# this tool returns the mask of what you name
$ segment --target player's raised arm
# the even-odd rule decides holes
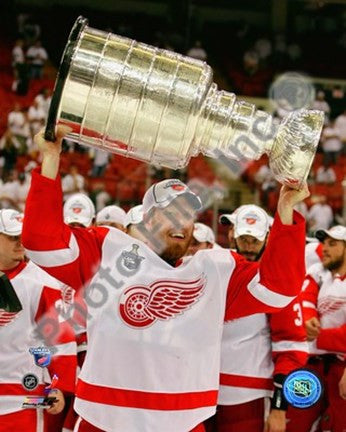
[[[31,185],[26,203],[22,239],[25,248],[30,259],[53,276],[75,289],[79,289],[86,284],[96,270],[100,257],[102,242],[108,230],[104,228],[87,229],[72,228],[65,224],[63,218],[63,197],[60,177],[58,173],[62,140],[68,129],[61,127],[57,127],[57,138],[55,142],[45,141],[42,131],[34,137],[39,147],[43,158],[41,167],[33,170]]]

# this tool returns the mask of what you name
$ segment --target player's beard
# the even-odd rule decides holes
[[[264,252],[265,248],[266,245],[264,244],[261,249],[258,253],[253,252],[249,252],[241,251],[236,243],[235,245],[236,247],[237,252],[249,261],[254,262],[255,262],[259,261]]]
[[[334,260],[329,260],[327,263],[323,263],[323,267],[328,270],[331,271],[339,269],[342,265],[344,260],[344,257],[342,253],[339,257],[332,259]]]
[[[159,256],[165,261],[173,266],[175,266],[176,262],[185,255],[186,252],[190,244],[191,240],[191,238],[184,242],[168,245]]]
[[[326,257],[323,253],[322,258],[322,264],[324,268],[330,270],[328,271],[332,271],[337,270],[343,266],[345,258],[345,251],[346,247],[344,241],[344,246],[342,251],[339,255],[332,258],[327,253]],[[330,259],[326,262],[325,263],[325,258]]]

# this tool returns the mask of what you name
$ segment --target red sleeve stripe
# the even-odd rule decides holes
[[[34,261],[37,265],[42,266],[47,268],[52,267],[62,266],[74,262],[79,256],[79,247],[75,237],[72,233],[71,235],[68,247],[64,249],[53,250],[35,251],[26,249],[28,257]]]
[[[286,296],[282,294],[277,293],[267,288],[259,282],[260,276],[258,272],[253,279],[249,283],[247,288],[251,295],[261,302],[272,307],[281,308],[287,306],[293,299],[294,301],[295,296]]]
[[[296,341],[280,341],[278,342],[273,342],[272,345],[272,351],[275,352],[296,351],[309,352],[309,347],[307,342],[305,341],[300,341],[302,342]]]

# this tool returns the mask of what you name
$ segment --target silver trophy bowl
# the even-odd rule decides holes
[[[271,116],[249,103],[237,100],[234,94],[224,91],[219,91],[213,81],[212,69],[205,63],[173,52],[160,49],[123,37],[91,28],[85,18],[79,16],[72,30],[62,58],[49,113],[45,134],[46,139],[54,141],[56,125],[63,124],[72,128],[66,137],[74,142],[155,164],[176,169],[187,165],[191,157],[201,153],[210,157],[242,161],[259,159],[263,153],[268,154],[270,166],[277,180],[298,189],[306,179],[312,163],[323,124],[323,115],[320,111],[304,110],[294,111],[277,127]]]

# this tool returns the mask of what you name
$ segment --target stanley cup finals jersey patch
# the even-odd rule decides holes
[[[142,285],[133,286],[126,289],[120,297],[119,308],[120,315],[123,321],[129,326],[133,328],[143,329],[152,325],[158,320],[167,320],[175,317],[183,313],[193,306],[199,299],[203,293],[206,283],[205,275],[203,274],[195,280],[188,281],[168,280],[159,280],[154,282],[148,286]]]

